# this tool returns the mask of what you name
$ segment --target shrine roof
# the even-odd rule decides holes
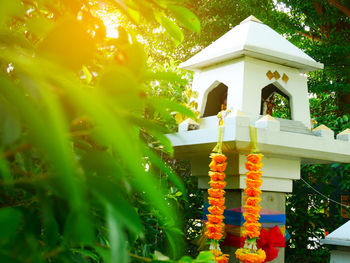
[[[253,16],[250,16],[207,47],[180,65],[183,69],[198,70],[213,65],[228,61],[243,56],[248,56],[283,65],[299,69],[302,72],[314,71],[323,68],[323,64],[316,61],[291,43],[271,28]]]
[[[325,237],[325,239],[320,239],[321,243],[326,244],[335,245],[346,246],[350,246],[350,219],[349,221],[338,228]]]

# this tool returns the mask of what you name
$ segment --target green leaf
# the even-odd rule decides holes
[[[134,73],[134,77],[137,76],[142,76],[146,69],[146,63],[148,58],[143,46],[139,43],[137,42],[136,37],[133,37],[133,43],[123,48],[123,52],[125,52],[126,56],[126,61],[124,66],[128,67],[129,70]]]
[[[75,70],[80,70],[83,64],[89,64],[91,61],[96,50],[96,45],[93,39],[88,33],[88,25],[83,23],[74,18],[69,18],[61,21],[48,33],[39,46],[38,53],[45,57],[56,61]]]
[[[185,256],[181,258],[180,259],[178,262],[179,263],[191,263],[195,261],[190,257],[188,256]]]
[[[88,174],[92,174],[96,173],[96,175],[101,176],[107,177],[108,176],[113,176],[118,178],[122,178],[123,173],[121,172],[121,168],[117,160],[111,156],[108,152],[99,151],[95,150],[89,150],[83,153],[82,152],[82,157],[81,162],[84,166]]]
[[[139,108],[142,104],[141,97],[139,96],[142,86],[138,83],[136,78],[132,71],[125,67],[115,65],[105,69],[101,74],[99,79],[98,84],[99,89],[105,93],[101,96],[106,95],[110,98],[105,102],[113,100],[114,103],[118,103],[119,108],[131,109],[132,108]]]
[[[75,253],[79,254],[83,256],[91,259],[97,262],[98,262],[99,258],[100,257],[91,251],[86,249],[72,249],[72,252]]]
[[[171,11],[174,15],[177,21],[183,25],[184,27],[197,33],[198,34],[200,33],[201,25],[200,27],[200,22],[197,16],[188,9],[184,7],[178,6],[168,6]]]
[[[0,211],[0,242],[2,241],[6,241],[13,236],[14,236],[17,229],[22,218],[22,214],[19,210],[11,208],[1,208]]]
[[[7,145],[12,143],[18,139],[20,135],[21,131],[21,127],[20,123],[17,118],[13,117],[15,116],[9,112],[7,112],[2,124],[2,132],[1,134],[2,144]]]
[[[143,231],[143,227],[136,211],[132,205],[121,195],[120,184],[119,185],[111,181],[106,178],[101,181],[101,177],[93,177],[91,176],[87,178],[88,184],[93,190],[96,196],[97,197],[103,199],[105,203],[111,204],[114,208],[113,215],[118,217],[119,222],[126,228],[131,231],[140,236],[142,236]]]
[[[92,75],[89,70],[84,64],[82,67],[82,68],[85,78],[87,84],[91,84],[90,83],[92,79]]]
[[[186,188],[185,188],[183,183],[179,177],[172,171],[170,167],[167,166],[164,162],[157,154],[150,150],[149,150],[146,148],[145,150],[150,159],[151,163],[157,166],[161,171],[167,175],[171,182],[172,181],[176,187],[180,189],[181,192],[186,193]]]
[[[106,263],[115,263],[111,261],[111,253],[110,249],[104,247],[98,246],[94,246],[94,248],[99,255],[103,258],[103,262]]]
[[[137,24],[140,23],[140,13],[137,11],[129,7],[128,9],[127,7],[126,13],[131,20],[135,23]]]
[[[68,215],[65,225],[64,233],[66,242],[74,242],[86,245],[88,245],[92,244],[94,239],[94,235],[93,231],[94,229],[93,224],[90,218],[90,217],[85,214],[75,211],[71,211]]]
[[[53,28],[54,24],[52,20],[45,18],[41,17],[37,17],[29,20],[26,24],[29,32],[33,34],[37,37],[42,38],[46,36]]]
[[[107,219],[107,227],[109,231],[109,241],[111,253],[110,256],[110,261],[113,262],[128,263],[129,261],[126,237],[121,226],[119,222],[119,217],[115,210],[113,206],[109,205],[106,205]]]
[[[163,261],[168,261],[169,259],[170,258],[164,255],[160,252],[156,250],[155,252],[154,250],[154,256],[156,260]]]
[[[180,251],[182,251],[184,243],[183,238],[183,232],[179,229],[175,227],[171,226],[165,226],[165,227],[164,231],[167,237],[167,239],[170,245],[171,251],[170,257],[177,258],[180,256]]]
[[[6,16],[21,16],[23,15],[25,10],[23,4],[20,0],[1,0],[0,3],[0,13],[1,17],[0,18],[0,23],[1,21],[2,23]]]
[[[5,182],[11,185],[13,184],[13,179],[7,163],[1,156],[0,158],[0,174],[2,178],[3,178]]]
[[[203,251],[197,256],[196,260],[198,261],[209,262],[216,262],[212,259],[214,259],[213,253],[209,251]]]
[[[163,72],[159,71],[157,72],[148,72],[146,77],[150,80],[161,80],[174,83],[178,83],[182,85],[184,85],[188,83],[188,81],[187,80],[182,78],[182,75],[179,74],[174,72]]]
[[[150,105],[151,105],[157,109],[169,109],[175,112],[181,113],[182,114],[190,118],[195,118],[195,114],[189,109],[185,106],[177,102],[172,101],[166,98],[162,98],[159,97],[155,98],[148,98]]]
[[[173,40],[178,44],[182,42],[184,38],[184,36],[182,31],[176,23],[167,17],[163,16],[157,16],[157,19],[160,24],[164,27],[169,35],[172,36]]]

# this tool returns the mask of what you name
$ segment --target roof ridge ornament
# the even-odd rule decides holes
[[[248,17],[239,24],[243,24],[247,22],[251,21],[263,24],[263,22],[259,20],[259,19],[252,15],[251,15]]]

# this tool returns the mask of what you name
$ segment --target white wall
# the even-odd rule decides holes
[[[299,73],[299,70],[281,65],[249,57],[242,57],[232,61],[212,66],[194,74],[193,90],[198,91],[198,109],[203,116],[206,103],[207,94],[221,82],[228,87],[228,92],[227,107],[243,111],[252,117],[260,115],[261,95],[261,90],[266,86],[272,83],[274,84],[290,97],[290,102],[292,119],[303,122],[307,127],[311,128],[310,119],[310,114],[307,87],[307,77]],[[281,76],[280,80],[271,79],[270,81],[266,75],[269,70],[273,73],[276,69]],[[284,73],[289,77],[287,84],[281,80]]]
[[[281,65],[260,60],[248,57],[244,59],[245,63],[244,77],[243,98],[243,108],[241,110],[252,116],[256,116],[260,114],[261,96],[261,90],[266,86],[272,83],[279,88],[290,97],[290,101],[292,120],[302,121],[306,126],[310,128],[310,113],[307,88],[307,77],[299,73],[299,70]],[[269,70],[273,73],[276,69],[281,76],[276,82],[275,78],[269,80],[266,74]],[[286,84],[282,79],[283,74],[285,74],[290,78]]]

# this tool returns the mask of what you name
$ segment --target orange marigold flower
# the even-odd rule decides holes
[[[221,256],[217,257],[214,258],[217,263],[228,263],[229,257],[229,255],[227,254],[222,254]]]
[[[243,216],[246,221],[246,222],[250,223],[257,222],[259,220],[260,216],[259,214],[251,213],[243,213]]]
[[[247,154],[247,159],[248,161],[256,164],[260,162],[261,162],[263,155],[264,154],[249,154],[248,156]]]
[[[258,179],[255,180],[251,179],[247,179],[246,177],[245,182],[246,180],[246,186],[248,187],[252,187],[259,188],[262,184],[262,180]]]
[[[255,206],[259,204],[261,200],[261,198],[259,197],[245,197],[245,199],[246,205],[253,206]]]
[[[206,225],[207,231],[212,232],[223,232],[224,227],[225,225],[224,223],[214,224],[208,221],[207,223],[206,221]]]
[[[225,191],[221,189],[216,189],[210,188],[209,190],[208,188],[208,193],[210,197],[214,197],[218,198],[223,197],[223,196],[225,193]]]
[[[261,175],[262,175],[262,171],[248,171],[246,174],[247,178],[255,180],[260,179]]]
[[[223,154],[215,153],[211,153],[210,156],[210,158],[213,158],[211,159],[218,163],[222,163],[226,161],[227,157]]]
[[[222,215],[224,212],[225,207],[214,206],[210,206],[208,209],[209,213],[213,214],[214,215]]]
[[[257,197],[261,194],[261,190],[258,189],[258,188],[248,187],[250,188],[245,188],[244,191],[247,196],[252,196]]]
[[[260,229],[261,225],[261,224],[257,222],[253,223],[251,223],[245,222],[243,225],[245,229],[245,230],[250,231],[256,231]]]
[[[240,248],[235,252],[237,260],[238,259],[244,263],[261,263],[265,261],[266,255],[265,251],[261,249],[260,249],[257,251],[253,252],[249,249],[245,248]]]
[[[216,181],[221,181],[225,179],[225,173],[221,172],[217,172],[209,171],[209,175],[211,178],[211,180]]]
[[[219,257],[222,253],[223,252],[213,249],[215,250],[211,250],[212,254],[213,252],[214,257]]]
[[[223,238],[223,234],[218,232],[211,232],[207,231],[206,233],[205,231],[206,236],[210,239],[219,240]]]
[[[220,251],[216,250],[211,250],[212,254],[213,253],[215,261],[218,263],[228,263],[229,257],[229,255],[228,254],[224,254]]]
[[[220,215],[215,215],[207,214],[207,218],[210,223],[219,224],[223,222],[224,216]]]
[[[218,198],[208,197],[209,204],[213,206],[218,206],[222,207],[225,203],[225,199],[224,197]]]
[[[260,230],[243,230],[242,232],[242,236],[244,237],[248,237],[252,239],[253,238],[258,238],[260,235]]]
[[[221,189],[223,189],[226,185],[227,183],[224,181],[215,181],[211,180],[209,183],[212,188]]]
[[[248,162],[245,163],[246,169],[250,171],[256,171],[261,169],[263,165],[263,163],[253,163],[248,161]]]
[[[209,166],[212,171],[219,172],[223,172],[226,168],[227,164],[226,162],[222,163],[219,163],[213,160],[212,160],[210,164],[209,165]]]
[[[258,214],[260,212],[261,208],[262,207],[258,205],[254,206],[246,205],[245,204],[244,209],[246,213]]]

